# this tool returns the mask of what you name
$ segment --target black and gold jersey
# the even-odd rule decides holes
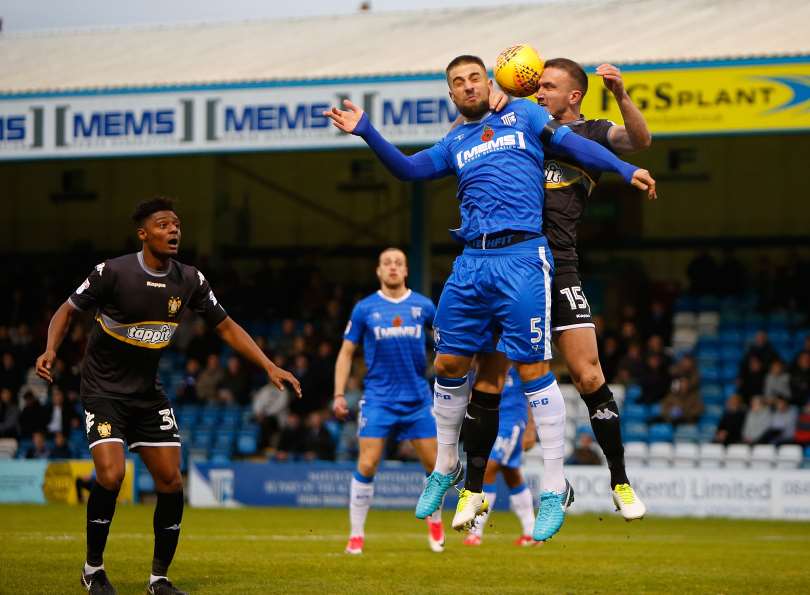
[[[93,313],[96,323],[90,335],[82,367],[81,396],[131,397],[156,398],[162,395],[157,369],[162,350],[169,345],[186,306],[199,314],[211,325],[217,325],[227,316],[202,273],[193,267],[171,260],[167,272],[150,270],[144,263],[143,254],[139,252],[111,259],[97,265],[88,277],[69,298],[69,303],[76,309]]]
[[[578,263],[576,247],[577,239],[577,227],[584,213],[586,202],[599,178],[600,172],[583,167],[569,156],[556,153],[551,147],[545,151],[545,203],[543,215],[544,231],[556,263]],[[572,131],[611,150],[608,140],[608,131],[614,124],[607,120],[586,120],[582,117],[576,121],[566,124]]]

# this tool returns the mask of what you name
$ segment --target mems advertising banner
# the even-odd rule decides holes
[[[404,146],[431,145],[445,135],[458,113],[449,98],[443,74],[429,75],[287,82],[225,83],[219,85],[55,92],[0,95],[0,160],[24,160],[83,157],[328,149],[363,147],[363,140],[337,131],[322,112],[348,98],[365,110],[378,129],[391,141]],[[656,135],[689,135],[767,133],[810,130],[810,57],[696,63],[629,65],[623,68],[626,87]],[[590,74],[590,89],[581,109],[587,118],[606,118],[622,122],[614,100],[596,75]]]

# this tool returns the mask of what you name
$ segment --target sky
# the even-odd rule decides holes
[[[91,27],[170,24],[196,22],[214,22],[349,14],[357,12],[362,0],[94,0],[0,0],[0,15],[3,32],[16,33],[46,29],[71,29]],[[457,8],[514,4],[542,3],[549,0],[370,0],[372,12],[395,11],[434,8]]]

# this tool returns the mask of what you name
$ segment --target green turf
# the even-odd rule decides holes
[[[458,534],[449,535],[447,552],[438,556],[428,550],[424,525],[407,512],[372,511],[368,520],[365,555],[353,557],[342,554],[347,532],[347,511],[335,510],[261,509],[215,510],[186,509],[179,551],[170,575],[179,586],[197,594],[232,593],[345,593],[349,594],[418,593],[618,593],[624,595],[642,592],[695,593],[810,593],[810,523],[648,518],[628,525],[617,516],[571,515],[559,535],[543,547],[518,548],[511,544],[519,526],[511,513],[494,513],[481,548],[464,547]],[[79,574],[84,552],[84,511],[81,507],[0,505],[0,593],[80,593]],[[116,514],[105,558],[107,570],[120,594],[143,593],[152,553],[151,506],[120,506]]]

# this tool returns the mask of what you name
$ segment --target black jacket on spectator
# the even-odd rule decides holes
[[[725,410],[718,424],[717,431],[726,431],[726,436],[723,442],[725,445],[740,443],[742,442],[742,430],[746,416],[746,409],[741,409],[734,411]]]

